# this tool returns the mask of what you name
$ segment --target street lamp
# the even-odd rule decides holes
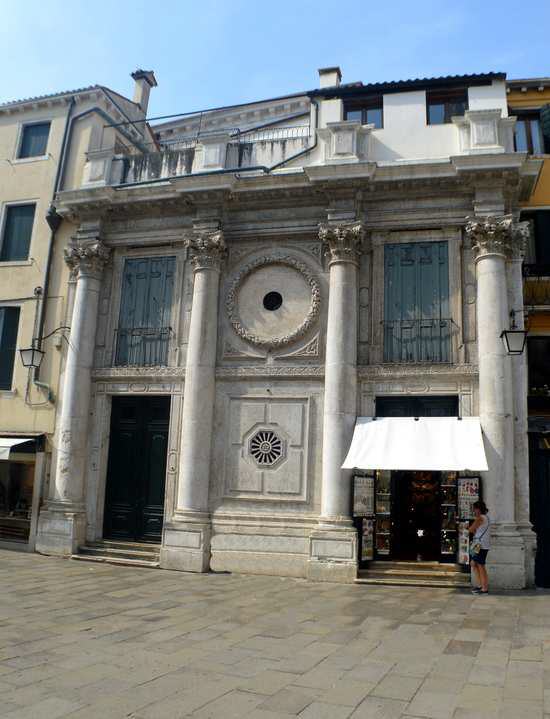
[[[19,350],[22,363],[24,367],[38,369],[40,366],[45,352],[40,349],[43,340],[47,339],[60,330],[70,330],[70,327],[64,326],[60,326],[41,338],[33,338],[31,347],[27,348],[23,348]]]
[[[24,367],[34,368],[37,369],[39,368],[45,353],[37,347],[35,345],[34,339],[32,347],[19,350],[22,363]]]
[[[524,351],[527,335],[527,331],[523,329],[517,329],[515,321],[515,310],[510,310],[510,329],[502,331],[500,336],[503,340],[506,351],[510,355],[521,355]]]

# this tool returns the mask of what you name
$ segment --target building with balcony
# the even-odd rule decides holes
[[[77,90],[0,104],[0,543],[34,549],[40,502],[47,493],[52,452],[55,456],[53,433],[62,390],[63,350],[67,343],[71,314],[71,292],[75,282],[69,279],[69,269],[62,260],[64,247],[74,227],[68,218],[65,222],[55,209],[56,192],[81,186],[87,152],[99,152],[106,147],[110,155],[124,147],[128,153],[131,148],[145,150],[153,140],[146,125],[126,124],[131,120],[144,120],[148,90],[155,80],[151,74],[139,72],[135,74],[136,94],[133,102],[106,87],[98,85]],[[43,358],[40,368],[24,367],[18,349],[34,347]],[[125,123],[117,129],[106,127],[117,123]]]
[[[528,395],[531,495],[531,517],[537,536],[536,580],[538,585],[550,587],[550,338],[550,78],[533,78],[507,81],[509,113],[516,117],[515,138],[515,149],[540,159],[543,164],[539,179],[530,198],[521,203],[521,219],[529,222],[531,229],[523,267],[525,316],[528,330],[527,348],[528,374],[526,383]]]
[[[306,92],[242,105],[185,114],[152,128],[155,143],[143,149],[114,146],[88,150],[80,180],[57,191],[56,211],[75,227],[65,253],[72,284],[69,341],[60,347],[64,370],[48,496],[38,521],[37,550],[54,554],[145,554],[161,567],[190,571],[240,571],[346,582],[355,580],[359,566],[386,560],[464,563],[464,526],[480,487],[492,514],[491,576],[495,585],[521,588],[533,582],[534,536],[530,526],[525,393],[521,385],[521,361],[507,354],[499,335],[509,327],[509,310],[521,308],[521,254],[527,231],[515,222],[539,175],[541,162],[514,148],[515,118],[509,115],[504,73],[492,73],[372,84],[342,83],[339,68],[321,69],[319,87]],[[111,129],[138,126],[130,120]]]

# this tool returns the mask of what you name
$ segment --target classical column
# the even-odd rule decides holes
[[[506,264],[514,246],[514,230],[511,216],[473,218],[466,226],[466,233],[471,242],[477,273],[477,313],[479,380],[479,410],[489,469],[485,475],[483,484],[484,498],[489,508],[493,529],[493,537],[490,564],[492,581],[495,586],[508,587],[521,587],[526,585],[525,545],[517,530],[516,517],[514,455],[515,457],[513,411],[514,405],[511,359],[507,354],[499,334],[510,326]]]
[[[214,231],[202,228],[196,230],[188,242],[194,274],[193,296],[187,354],[176,508],[173,521],[166,525],[161,561],[163,566],[190,571],[207,571],[209,563],[210,535],[210,521],[208,511],[208,498],[211,469],[211,453],[215,391],[215,373],[218,324],[218,303],[220,268],[226,249],[222,232],[218,228]]]
[[[527,583],[531,586],[534,582],[534,558],[536,539],[530,520],[529,499],[529,460],[527,396],[528,392],[527,361],[527,352],[510,357],[512,372],[514,440],[514,464],[516,519],[518,531],[522,534],[525,544],[527,575]],[[524,317],[522,266],[530,230],[528,222],[521,222],[514,225],[512,231],[512,244],[507,264],[508,298],[510,310],[514,310],[516,327],[521,330],[525,328]]]
[[[85,527],[84,485],[91,387],[91,373],[93,361],[99,297],[102,271],[110,256],[110,251],[99,238],[99,225],[81,230],[65,252],[65,260],[76,275],[76,285],[61,400],[61,410],[57,420],[55,466],[50,482],[49,495],[46,510],[40,516],[36,549],[43,553],[72,554],[84,539]]]
[[[351,472],[340,469],[352,439],[357,412],[357,305],[359,252],[364,229],[360,222],[337,223],[320,226],[320,237],[326,248],[329,260],[329,291],[326,348],[323,430],[321,511],[319,531],[312,539],[312,560],[310,564],[310,577],[318,579],[349,580],[355,577],[356,541],[350,515],[351,487]]]

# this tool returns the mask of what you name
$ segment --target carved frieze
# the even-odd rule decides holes
[[[357,263],[361,249],[361,245],[364,235],[364,227],[363,223],[359,221],[335,224],[319,224],[319,237],[323,244],[325,251],[329,258],[329,264],[333,262],[350,262]]]

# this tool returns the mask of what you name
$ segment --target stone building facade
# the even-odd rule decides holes
[[[410,402],[437,412],[480,418],[489,469],[481,479],[493,522],[492,577],[499,586],[524,587],[532,583],[534,536],[529,525],[525,394],[520,383],[524,358],[507,356],[499,334],[508,327],[510,304],[521,306],[521,258],[525,232],[516,224],[520,199],[529,195],[541,165],[513,149],[513,119],[508,118],[504,75],[494,74],[373,85],[341,84],[337,67],[321,71],[321,87],[304,94],[206,113],[193,117],[154,128],[161,148],[155,157],[113,155],[102,178],[57,195],[58,211],[77,227],[65,254],[75,285],[70,337],[64,361],[64,390],[58,420],[49,497],[39,519],[37,551],[69,555],[105,537],[160,543],[160,567],[189,571],[239,571],[348,582],[357,576],[359,541],[351,516],[352,472],[341,469],[358,416],[380,416],[383,403]]]
[[[94,182],[91,163],[83,174],[87,156],[110,159],[117,145],[138,146],[144,152],[153,139],[144,123],[149,89],[155,82],[153,73],[134,72],[135,92],[133,101],[106,87],[99,85],[0,104],[0,281],[0,546],[34,550],[40,504],[48,479],[56,412],[62,389],[61,373],[62,351],[70,318],[67,313],[67,300],[72,285],[67,282],[68,271],[61,258],[72,228],[54,209],[57,191],[78,188],[82,182]],[[23,366],[18,350],[33,347],[44,353],[40,368]],[[122,123],[117,129],[106,125]]]

